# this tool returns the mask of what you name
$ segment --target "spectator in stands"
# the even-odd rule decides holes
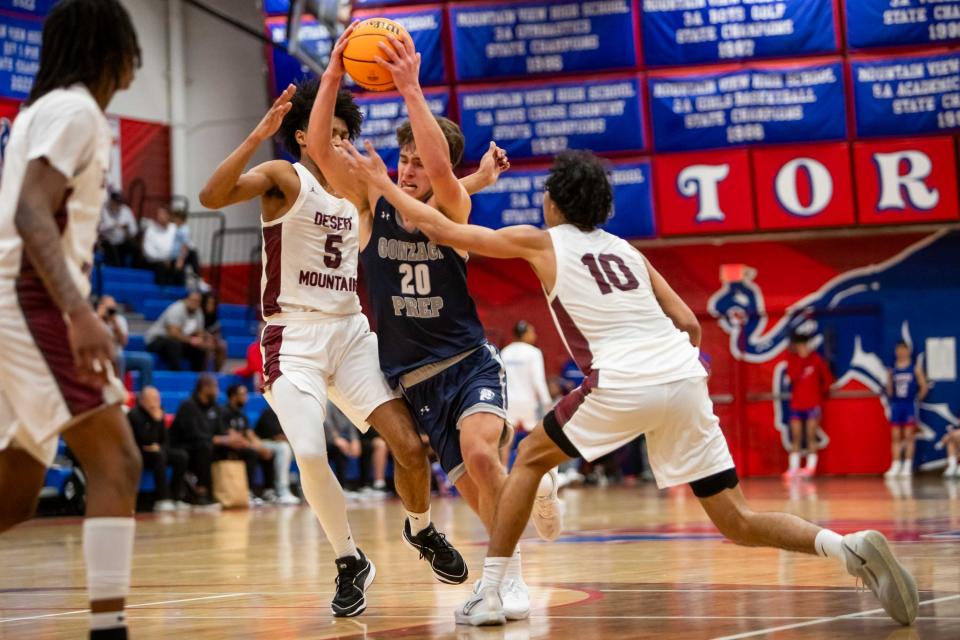
[[[256,473],[260,460],[273,460],[273,450],[265,446],[252,429],[245,411],[245,406],[248,400],[248,393],[246,387],[240,384],[234,384],[227,388],[227,403],[222,412],[222,424],[221,433],[227,435],[234,433],[238,434],[243,438],[243,442],[229,445],[214,445],[213,460],[241,459],[246,465],[251,504],[262,504],[261,500],[256,497]],[[265,485],[272,488],[273,482],[272,464],[271,463]]]
[[[144,470],[151,470],[154,476],[156,500],[154,506],[154,511],[161,512],[180,510],[189,510],[190,506],[185,500],[185,476],[189,458],[187,451],[170,446],[167,441],[167,429],[159,391],[151,386],[145,386],[141,392],[136,407],[129,412],[128,418],[133,430],[136,441],[141,450]],[[172,475],[168,486],[166,471],[168,464],[172,469]]]
[[[329,458],[334,467],[336,475],[342,486],[346,484],[346,471],[349,460],[359,458],[361,453],[361,446],[358,435],[358,431],[350,421],[332,402],[328,402],[326,417],[324,421],[324,427]],[[355,488],[357,483],[352,483]]]
[[[171,220],[169,210],[165,207],[159,207],[154,220],[145,220],[142,247],[144,260],[149,268],[154,271],[156,284],[174,284],[176,279],[173,273],[174,262],[173,256],[177,227]]]
[[[131,266],[139,262],[139,252],[136,242],[138,231],[137,222],[131,209],[123,200],[121,193],[117,191],[112,191],[103,209],[98,229],[100,246],[106,264],[112,266]]]
[[[222,335],[222,328],[219,318],[218,309],[219,303],[217,297],[211,293],[205,293],[202,299],[202,303],[201,307],[204,315],[204,330],[210,336],[214,360],[214,371],[220,371],[226,361],[227,353],[227,344]]]
[[[124,350],[129,340],[129,325],[113,297],[109,295],[102,295],[98,301],[96,310],[98,315],[110,329],[115,340],[117,351],[116,360],[118,368],[117,375],[122,378],[126,371],[135,370],[140,372],[141,389],[152,384],[153,360],[149,355],[138,352],[128,352]]]
[[[388,447],[382,437],[371,427],[364,433],[360,434],[361,454],[360,462],[361,482],[366,493],[386,494],[387,490],[385,476],[389,453]]]
[[[249,378],[254,389],[261,392],[263,388],[263,360],[259,336],[262,335],[265,324],[261,322],[258,329],[257,337],[248,345],[246,355],[246,364],[234,370],[234,374],[245,378]]]
[[[177,285],[184,285],[189,279],[195,284],[199,281],[200,269],[198,254],[191,242],[190,229],[187,223],[187,212],[177,209],[172,212],[171,217],[176,229],[171,255],[173,262],[172,273]]]
[[[281,504],[298,505],[301,501],[291,492],[290,483],[290,470],[292,455],[292,450],[288,442],[274,411],[268,406],[262,413],[257,422],[254,432],[264,445],[273,451],[273,485],[277,495],[276,500]]]
[[[511,447],[501,448],[502,463],[506,466],[512,449],[538,424],[539,420],[552,406],[552,400],[547,385],[543,355],[539,348],[535,346],[537,335],[533,325],[521,319],[514,327],[515,341],[503,348],[500,355],[506,371],[507,389],[507,418],[515,428],[515,438]]]
[[[186,450],[189,456],[188,468],[196,477],[196,495],[195,504],[202,506],[212,505],[211,492],[211,465],[216,447],[241,450],[249,448],[247,439],[236,431],[225,428],[222,412],[216,401],[219,394],[219,387],[216,377],[205,374],[199,377],[191,397],[182,403],[177,412],[170,430],[170,440],[172,445]]]
[[[943,474],[943,478],[960,478],[960,465],[958,465],[958,456],[960,456],[960,428],[954,425],[949,425],[947,431],[936,446],[938,449],[946,447],[947,453],[946,459],[947,466]]]
[[[833,382],[833,377],[826,363],[809,344],[810,336],[796,332],[790,336],[790,352],[787,356],[787,372],[791,385],[790,412],[789,420],[791,432],[792,448],[789,458],[789,467],[783,476],[790,477],[797,475],[813,476],[818,462],[818,447],[817,434],[821,424],[822,408]],[[805,468],[800,468],[801,445],[805,435],[806,439],[807,464]]]
[[[181,363],[184,358],[190,363],[190,370],[201,371],[205,369],[207,361],[214,348],[214,339],[204,329],[204,315],[201,309],[201,296],[199,292],[191,292],[183,299],[175,302],[166,309],[145,334],[145,340],[148,351],[157,353],[169,370],[179,371],[182,367]]]

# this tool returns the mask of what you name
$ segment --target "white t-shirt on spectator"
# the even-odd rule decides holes
[[[176,326],[182,334],[189,336],[203,329],[204,325],[204,319],[203,312],[199,309],[191,312],[187,309],[184,300],[179,300],[170,305],[148,330],[145,335],[145,340],[147,344],[159,337],[164,337],[168,335],[167,326]]]
[[[143,252],[146,259],[152,262],[168,261],[173,259],[173,251],[177,227],[174,223],[170,222],[165,227],[153,220],[148,220],[146,224],[143,240]]]
[[[108,243],[112,245],[118,245],[124,242],[128,238],[132,238],[136,236],[137,230],[137,224],[132,211],[128,205],[121,204],[115,215],[108,206],[104,207],[99,227],[99,234]]]

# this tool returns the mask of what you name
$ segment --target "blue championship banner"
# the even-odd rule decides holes
[[[783,0],[775,2],[759,2],[755,0],[726,0],[719,2],[704,0],[642,0],[641,19],[645,63],[650,66],[671,65],[835,52],[838,48],[833,0]]]
[[[274,84],[272,88],[274,97],[279,95],[290,83],[294,83],[302,79],[314,77],[313,71],[298,60],[281,49],[273,48],[269,52],[272,60],[273,77]],[[300,30],[301,47],[308,51],[315,56],[328,56],[332,48],[332,41],[329,34],[325,28],[320,26],[317,20],[305,16],[301,23]],[[285,17],[267,18],[265,22],[268,34],[272,42],[287,46],[287,22]]]
[[[421,64],[420,81],[423,86],[441,84],[445,81],[441,38],[442,12],[441,7],[430,7],[425,9],[389,12],[384,15],[403,25],[409,32],[417,49],[425,60],[442,61],[438,64]],[[272,54],[274,81],[274,96],[279,95],[288,84],[302,78],[315,76],[312,71],[295,58],[281,50],[273,49]],[[326,29],[313,17],[306,16],[301,20],[300,35],[301,47],[317,57],[327,57],[332,49],[332,41]],[[272,42],[287,46],[286,17],[278,16],[265,19],[266,28]],[[354,86],[348,75],[345,81],[347,85]]]
[[[904,57],[851,62],[853,80],[857,136],[904,136],[956,130],[960,125],[960,53],[954,52],[949,54],[919,57]]]
[[[57,0],[0,0],[0,11],[10,11],[16,13],[40,17],[45,17],[49,12]]]
[[[845,0],[848,47],[852,49],[897,46],[909,44],[934,44],[960,40],[960,0]]]
[[[846,138],[846,125],[843,69],[840,61],[826,64],[779,67],[761,67],[698,75],[650,76],[649,81],[654,148],[658,151],[676,151],[726,147],[752,143],[785,143]]]
[[[383,17],[399,22],[410,34],[417,51],[421,54],[420,83],[425,86],[445,83],[446,77],[442,38],[441,38],[444,20],[442,6],[421,7],[406,9],[393,9],[386,11],[369,10],[355,13],[355,18],[361,20],[374,17]]]
[[[361,149],[364,140],[370,140],[390,170],[395,171],[399,157],[399,150],[396,138],[396,129],[407,117],[407,110],[402,98],[396,93],[379,94],[375,93],[366,93],[357,96],[356,100],[364,117],[360,139],[355,144]],[[425,89],[424,94],[431,112],[440,116],[447,116],[449,112],[450,95],[447,89]]]
[[[528,84],[488,88],[459,88],[458,95],[461,123],[466,139],[465,157],[469,160],[478,160],[488,148],[489,141],[494,140],[515,159],[555,154],[566,149],[589,149],[597,152],[642,150],[645,146],[639,80],[634,76],[624,78],[572,83]]]
[[[491,3],[450,8],[457,78],[461,81],[545,73],[561,73],[630,68],[636,67],[633,6],[631,0],[612,0],[601,2],[553,2],[542,0],[536,2]]]
[[[473,206],[470,222],[495,229],[513,225],[526,224],[540,226],[544,225],[542,208],[544,185],[548,176],[548,169],[517,171],[512,170],[502,175],[496,184],[473,196]],[[648,160],[617,163],[612,166],[611,174],[615,199],[613,216],[605,227],[607,231],[626,238],[654,236],[654,219],[651,189],[651,168]]]
[[[0,24],[0,97],[4,97],[22,100],[28,96],[35,77],[39,69],[40,49],[42,41],[42,22],[34,20],[22,20],[4,16]]]

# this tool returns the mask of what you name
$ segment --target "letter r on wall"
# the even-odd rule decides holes
[[[880,193],[877,210],[897,209],[902,210],[906,208],[905,194],[913,208],[924,210],[933,209],[939,203],[940,195],[938,189],[928,187],[924,180],[931,175],[933,166],[930,157],[921,151],[908,150],[889,153],[874,153],[873,158],[878,170],[879,188]],[[901,164],[906,162],[906,171],[901,173]]]

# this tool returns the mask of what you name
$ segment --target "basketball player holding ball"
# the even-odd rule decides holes
[[[348,142],[339,153],[355,175],[383,194],[436,242],[495,258],[526,260],[540,279],[558,331],[586,377],[581,387],[565,396],[521,444],[513,469],[499,497],[483,575],[470,598],[454,612],[457,623],[471,625],[503,624],[509,617],[500,592],[509,562],[534,504],[538,484],[547,470],[574,457],[595,460],[646,433],[651,465],[660,488],[689,484],[709,518],[728,539],[743,546],[771,547],[830,558],[871,589],[889,616],[904,625],[912,624],[920,602],[914,578],[894,557],[882,533],[865,530],[843,536],[789,514],[753,511],[744,498],[733,462],[709,396],[706,372],[699,359],[701,329],[694,313],[639,251],[624,240],[599,228],[610,217],[614,196],[605,165],[587,151],[566,151],[557,157],[545,185],[544,216],[548,229],[514,225],[496,231],[480,226],[456,224],[392,184],[381,159],[368,143],[369,156],[362,156]]]
[[[361,252],[379,339],[380,364],[390,386],[403,392],[422,431],[427,434],[445,472],[490,532],[498,493],[507,477],[498,450],[513,437],[506,423],[505,371],[495,348],[489,344],[467,286],[466,253],[433,243],[376,189],[368,189],[352,175],[330,141],[337,92],[346,69],[374,87],[397,86],[410,116],[396,131],[400,150],[397,188],[458,224],[467,224],[471,209],[469,193],[452,172],[463,154],[464,140],[460,128],[450,120],[432,115],[419,85],[420,58],[406,32],[397,34],[392,22],[377,19],[351,26],[335,44],[311,118],[306,148],[336,189],[372,220],[371,234],[361,238]],[[538,507],[534,513],[535,526],[543,539],[556,539],[562,528],[555,473],[546,477],[539,490]],[[526,618],[529,613],[529,592],[522,578],[519,551],[513,555],[500,591],[506,613],[512,619]],[[373,74],[367,61],[357,70],[357,59],[376,61],[382,75]],[[413,544],[408,530],[404,539]],[[510,166],[503,157],[502,170]]]
[[[317,81],[306,81],[298,86],[289,86],[243,143],[216,169],[199,195],[201,203],[212,210],[259,197],[263,230],[262,310],[267,325],[261,338],[268,401],[277,414],[298,461],[304,493],[337,556],[337,589],[331,605],[334,616],[358,616],[366,607],[365,592],[375,576],[375,565],[356,547],[347,518],[343,492],[328,463],[323,423],[328,396],[361,430],[372,424],[392,449],[396,464],[395,483],[408,515],[404,528],[413,532],[414,545],[442,582],[459,583],[466,579],[467,569],[460,555],[433,526],[430,514],[428,461],[405,403],[388,387],[380,370],[376,336],[370,332],[356,293],[358,253],[361,239],[370,236],[370,219],[332,189],[325,175],[305,151],[310,111],[317,93]],[[327,140],[336,144],[359,135],[362,116],[349,91],[333,95],[332,126],[326,129]],[[299,161],[272,160],[243,172],[259,146],[279,133],[286,150]],[[478,191],[495,180],[492,151],[475,174],[464,179],[467,190]]]

